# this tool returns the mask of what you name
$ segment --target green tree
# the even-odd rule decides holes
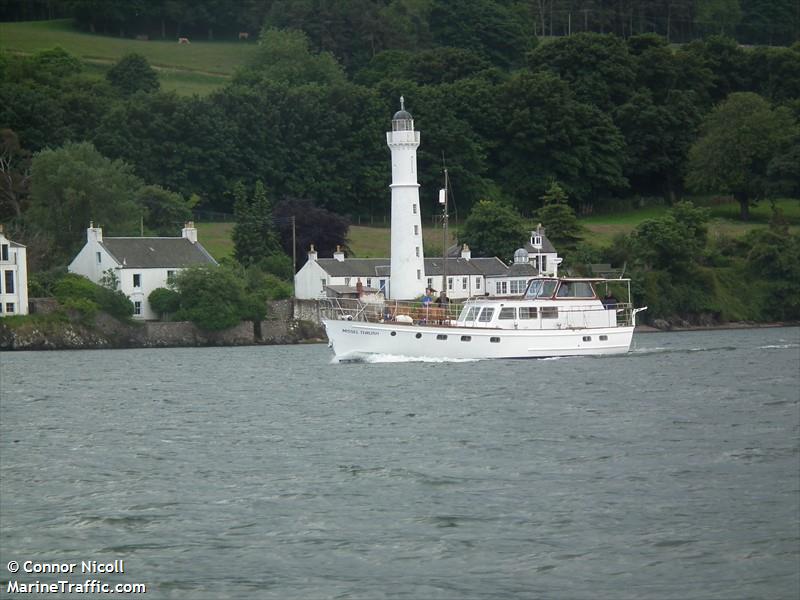
[[[228,267],[195,267],[183,270],[178,273],[175,280],[176,289],[180,295],[180,308],[175,315],[176,319],[184,319],[192,321],[201,328],[207,330],[218,330],[231,327],[246,319],[258,320],[263,319],[265,312],[265,305],[260,299],[247,292],[242,277]]]
[[[556,181],[552,181],[545,193],[541,198],[544,206],[536,212],[536,217],[546,228],[548,238],[561,253],[573,252],[581,238],[582,228],[573,209],[568,205],[568,198],[563,189]]]
[[[546,70],[556,74],[569,83],[577,98],[607,111],[625,102],[633,91],[636,74],[636,65],[625,44],[619,37],[610,34],[580,33],[572,36],[559,38],[549,43],[539,45],[528,57],[529,66],[533,71]]]
[[[473,208],[469,216],[464,222],[458,234],[458,240],[460,244],[466,243],[477,256],[496,256],[504,260],[510,260],[514,253],[524,241],[528,232],[523,219],[509,204],[497,201],[481,200]]]
[[[325,84],[344,83],[345,79],[344,71],[330,52],[315,53],[311,50],[308,37],[301,31],[291,30],[281,30],[265,27],[261,33],[257,52],[234,78],[234,83],[252,85],[261,82],[285,83],[291,85],[300,85],[310,83]]]
[[[112,161],[101,155],[90,142],[78,143],[70,143],[58,149],[42,151],[34,156],[32,164],[32,183],[30,207],[26,215],[27,222],[35,228],[48,234],[62,253],[62,258],[71,257],[84,242],[86,228],[91,220],[102,225],[108,233],[127,233],[133,231],[139,219],[140,211],[135,196],[144,183],[132,173],[132,167],[121,161]]]
[[[747,220],[749,216],[749,206],[769,194],[768,166],[773,159],[789,150],[798,135],[798,125],[788,109],[782,108],[772,109],[766,100],[754,93],[734,93],[708,115],[701,126],[701,136],[689,150],[689,169],[687,180],[689,187],[697,191],[732,194],[740,204],[742,220]]]
[[[194,203],[192,199],[184,199],[181,195],[156,185],[148,185],[141,188],[136,195],[136,201],[142,208],[145,227],[155,235],[174,236],[185,222],[191,220]]]
[[[129,53],[124,56],[106,73],[106,77],[112,85],[118,89],[125,95],[130,95],[141,90],[147,93],[157,91],[160,87],[158,76],[145,57],[135,53]]]
[[[27,202],[30,191],[30,178],[31,158],[30,153],[21,147],[16,133],[10,129],[0,129],[0,221],[12,217],[20,217],[27,206]]]
[[[163,317],[175,313],[180,309],[181,297],[177,291],[165,288],[157,288],[149,294],[148,299],[150,306],[155,312]]]
[[[234,210],[236,222],[233,229],[232,238],[234,245],[234,254],[238,262],[246,267],[279,251],[280,245],[273,219],[272,207],[263,184],[260,180],[256,182],[252,198],[248,198],[243,184],[237,183],[233,192],[236,199]]]

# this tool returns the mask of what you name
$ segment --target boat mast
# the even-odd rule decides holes
[[[442,207],[443,235],[443,256],[442,279],[442,289],[447,295],[447,257],[448,227],[448,203],[447,199],[448,191],[448,172],[447,168],[444,168],[444,188],[439,191],[439,203]]]

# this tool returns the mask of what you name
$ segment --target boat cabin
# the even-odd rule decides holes
[[[614,298],[612,302],[607,299],[601,300],[595,289],[596,280],[573,278],[535,278],[529,282],[528,286],[521,298],[511,298],[500,300],[481,299],[468,301],[464,306],[456,322],[456,326],[509,329],[562,329],[604,327],[614,327],[618,326],[617,315],[623,306]]]

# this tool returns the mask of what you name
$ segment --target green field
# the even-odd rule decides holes
[[[191,44],[178,44],[175,39],[145,41],[87,33],[74,28],[70,19],[51,21],[0,23],[0,48],[13,52],[28,54],[58,46],[92,65],[98,65],[101,70],[108,67],[126,54],[133,52],[143,55],[158,70],[163,89],[186,94],[206,94],[224,85],[233,74],[255,51],[256,45],[251,42],[218,41],[210,42],[195,38]]]
[[[666,206],[658,206],[606,215],[588,217],[580,220],[586,231],[583,240],[597,247],[608,246],[616,235],[629,233],[642,221],[663,216],[668,211]],[[738,204],[711,207],[712,218],[709,224],[709,237],[714,238],[721,236],[740,237],[755,227],[765,227],[771,214],[770,203],[764,202],[753,208],[751,221],[746,223],[736,220],[738,213]],[[366,258],[381,258],[390,256],[390,228],[352,225],[349,230],[349,245],[353,257]],[[218,260],[233,254],[233,246],[230,237],[234,223],[197,223],[199,239],[209,252]],[[439,255],[442,250],[442,229],[432,226],[423,228],[423,242],[427,257]],[[791,224],[790,229],[794,232],[800,231],[800,200],[787,199],[776,202]],[[449,231],[450,244],[456,243],[458,230],[454,228]],[[305,262],[305,256],[298,256],[298,264]]]

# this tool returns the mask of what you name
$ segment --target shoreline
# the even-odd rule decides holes
[[[663,333],[682,332],[703,331],[726,330],[758,329],[777,328],[785,328],[800,327],[800,322],[767,322],[763,323],[755,322],[732,322],[724,324],[708,325],[672,326],[665,329],[656,327],[649,325],[637,325],[633,333]]]

